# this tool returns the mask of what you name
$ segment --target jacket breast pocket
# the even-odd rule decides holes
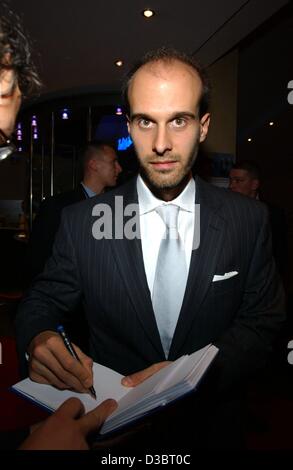
[[[239,289],[240,285],[240,280],[239,275],[237,275],[230,278],[222,280],[212,282],[211,290],[213,295],[220,295],[235,291]]]

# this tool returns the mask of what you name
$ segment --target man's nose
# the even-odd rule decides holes
[[[161,125],[163,126],[158,126],[158,127],[155,134],[153,142],[153,149],[152,147],[153,152],[158,153],[156,154],[162,155],[167,151],[173,150],[172,149],[172,144],[170,136],[168,130],[165,126]]]
[[[235,182],[232,180],[230,180],[229,183],[229,188],[230,190],[234,190],[235,188]]]

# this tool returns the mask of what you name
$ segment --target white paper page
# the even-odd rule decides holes
[[[52,410],[56,410],[65,400],[71,397],[76,397],[81,400],[87,412],[93,409],[99,404],[106,399],[111,398],[118,400],[124,395],[129,392],[129,388],[122,386],[121,383],[122,375],[110,369],[99,364],[94,363],[93,369],[94,375],[94,385],[97,395],[97,401],[88,394],[78,393],[67,390],[59,390],[49,385],[39,384],[28,379],[26,379],[13,386],[13,388],[23,393],[27,396],[46,406]]]
[[[112,419],[118,415],[134,405],[139,403],[143,400],[146,400],[150,395],[154,395],[157,385],[163,380],[171,373],[172,373],[173,369],[177,369],[177,364],[184,362],[184,356],[172,362],[165,367],[160,370],[140,384],[135,387],[130,389],[128,393],[123,396],[120,401],[117,408],[114,412],[108,419]]]
[[[179,382],[183,381],[193,369],[195,369],[202,358],[203,358],[210,346],[209,344],[203,348],[191,354],[192,355],[183,356],[176,361],[179,367],[177,367],[172,370],[170,370],[170,374],[166,375],[167,376],[161,378],[160,382],[158,384],[155,388],[155,393],[160,393],[174,386]],[[180,362],[178,361],[183,360]]]
[[[213,344],[208,350],[204,356],[199,362],[197,368],[193,369],[187,378],[188,382],[194,387],[198,382],[208,366],[213,360],[214,358],[217,354],[219,350]]]

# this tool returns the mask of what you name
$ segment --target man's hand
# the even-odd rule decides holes
[[[143,370],[125,377],[121,380],[121,384],[128,387],[133,387],[138,385],[158,371],[169,364],[170,364],[170,361],[162,361],[164,362],[157,363]]]
[[[70,398],[63,403],[56,412],[52,415],[43,423],[24,441],[19,450],[87,450],[89,447],[86,438],[91,432],[98,430],[108,416],[116,409],[117,405],[116,401],[111,399],[105,401],[92,411],[84,415],[84,408],[81,402],[76,398]]]
[[[66,348],[59,334],[52,331],[45,331],[34,337],[30,344],[28,351],[30,356],[29,365],[29,377],[34,381],[45,384],[50,384],[60,389],[72,389],[78,392],[88,392],[88,390],[93,384],[93,378],[92,367],[93,363],[92,359],[84,354],[75,344],[74,347],[81,362],[72,357]]]

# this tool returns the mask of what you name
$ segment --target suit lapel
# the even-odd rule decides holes
[[[170,351],[169,358],[174,359],[178,356],[186,338],[196,315],[200,315],[200,308],[214,275],[218,258],[224,238],[226,223],[216,212],[219,208],[218,201],[213,204],[212,199],[209,195],[208,186],[198,178],[196,181],[196,203],[200,203],[200,241],[199,248],[192,252],[189,272],[185,294],[180,314],[174,335]]]
[[[116,260],[119,271],[125,285],[127,293],[146,333],[157,353],[155,360],[161,360],[164,356],[160,338],[152,306],[151,297],[148,286],[144,267],[141,240],[136,238],[130,240],[126,238],[118,239],[112,238],[111,243],[112,250]],[[138,204],[136,188],[136,179],[124,186],[123,197],[123,207],[129,204]],[[112,210],[114,215],[115,211],[113,206]]]

